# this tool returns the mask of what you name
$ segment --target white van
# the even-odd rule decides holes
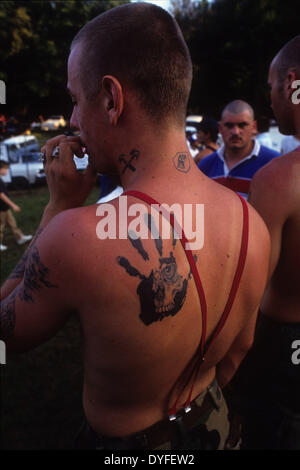
[[[8,162],[9,164],[8,174],[4,177],[2,177],[3,181],[7,183],[12,183],[17,187],[28,186],[29,184],[33,184],[42,179],[45,179],[45,175],[42,162],[39,159],[39,154],[40,150],[37,138],[31,135],[22,135],[6,139],[0,142],[0,159]]]

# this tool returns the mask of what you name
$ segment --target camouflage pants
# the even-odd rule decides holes
[[[169,424],[172,426],[172,438],[162,442],[158,445],[152,446],[149,440],[149,428],[133,435],[120,438],[116,437],[108,437],[96,434],[85,420],[75,440],[74,448],[80,449],[125,450],[129,449],[140,450],[223,450],[229,434],[229,428],[228,409],[221,390],[215,379],[210,386],[202,393],[193,400],[191,414],[197,408],[204,408],[204,413],[190,427],[185,424],[185,419],[180,416]],[[159,423],[155,423],[156,428],[159,429]]]

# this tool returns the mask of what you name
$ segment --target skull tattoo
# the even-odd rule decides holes
[[[162,256],[162,241],[159,237],[154,241],[159,255],[157,267],[151,270],[149,276],[142,274],[134,267],[130,263],[125,257],[117,257],[118,264],[123,267],[130,276],[138,277],[141,281],[136,289],[140,299],[141,312],[139,316],[145,325],[149,325],[154,322],[163,320],[166,316],[174,316],[179,312],[183,305],[186,298],[188,281],[191,277],[191,270],[186,278],[179,274],[176,261],[172,250],[167,258]],[[134,247],[143,258],[146,263],[150,259],[145,250],[140,239],[128,237]],[[173,246],[174,248],[177,240],[173,238]]]

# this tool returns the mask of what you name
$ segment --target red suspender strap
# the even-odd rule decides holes
[[[186,413],[190,409],[189,405],[191,401],[192,393],[199,369],[205,354],[222,329],[225,324],[231,309],[240,283],[246,260],[248,246],[249,224],[249,217],[247,204],[243,198],[239,196],[242,204],[243,212],[243,225],[240,254],[237,267],[228,299],[224,310],[220,320],[210,340],[206,344],[207,312],[207,308],[205,296],[203,288],[193,255],[191,250],[186,249],[187,240],[183,231],[176,220],[173,214],[169,214],[161,205],[160,210],[163,216],[169,220],[173,228],[177,232],[181,232],[180,240],[188,260],[194,279],[198,293],[202,312],[202,335],[199,347],[200,356],[198,361],[192,371],[193,381],[188,397],[184,405]],[[126,196],[132,196],[142,200],[151,205],[160,205],[157,201],[142,192],[132,190],[122,193]],[[176,419],[177,405],[183,391],[182,391],[170,411],[170,419]]]
[[[244,268],[246,260],[248,246],[249,226],[249,217],[247,204],[242,196],[238,195],[242,203],[243,211],[243,226],[241,244],[240,254],[238,263],[231,289],[227,302],[220,320],[215,330],[212,338],[211,338],[206,346],[205,351],[206,352],[221,331],[225,324],[232,307],[240,282]]]
[[[162,207],[156,200],[149,196],[139,191],[131,190],[123,193],[123,196],[133,196],[144,201],[150,205],[159,205],[162,215],[169,220],[173,228],[176,232],[181,231],[180,240],[184,250],[190,266],[194,279],[198,293],[201,307],[202,315],[202,336],[200,346],[200,352],[202,357],[204,353],[204,347],[206,339],[207,317],[207,308],[205,296],[203,288],[197,267],[194,258],[193,254],[191,250],[186,249],[186,243],[188,242],[182,229],[182,227],[180,227],[173,214],[169,214],[167,210]],[[176,222],[176,228],[174,227]]]
[[[202,314],[202,335],[199,347],[200,356],[193,369],[190,378],[193,378],[192,385],[187,399],[183,405],[187,413],[190,409],[190,404],[194,386],[198,373],[198,371],[204,357],[204,349],[206,340],[207,318],[207,306],[204,291],[192,251],[186,248],[187,239],[186,238],[182,228],[179,225],[173,214],[168,213],[168,211],[155,200],[149,196],[139,191],[130,190],[123,193],[123,196],[132,196],[142,200],[151,206],[152,205],[158,205],[163,216],[169,220],[171,225],[176,232],[180,232],[180,240],[184,250],[192,272],[198,293]],[[184,390],[183,389],[178,396],[174,404],[169,411],[169,419],[171,420],[176,419],[177,406]]]

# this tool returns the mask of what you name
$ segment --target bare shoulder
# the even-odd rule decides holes
[[[257,171],[253,178],[251,186],[251,196],[254,191],[264,191],[265,195],[271,194],[274,198],[279,192],[279,196],[283,191],[286,197],[290,195],[292,197],[300,194],[299,186],[300,170],[300,151],[293,151],[289,153],[275,158]]]
[[[62,212],[53,218],[47,227],[47,231],[59,231],[63,238],[71,235],[75,235],[75,233],[82,235],[90,231],[91,225],[95,225],[96,218],[97,214],[97,210],[98,204],[91,205],[67,210]]]
[[[250,190],[249,201],[261,215],[268,226],[269,230],[274,231],[274,228],[281,229],[287,219],[294,216],[298,217],[300,200],[300,151],[294,151],[287,154],[276,158],[262,168],[255,174],[251,184]]]
[[[253,206],[249,202],[245,201],[247,209],[248,217],[248,252],[247,261],[248,265],[253,265],[257,271],[258,266],[263,269],[266,265],[266,270],[269,261],[270,249],[270,237],[268,229],[265,222],[261,216]],[[240,204],[240,201],[237,201],[236,204]],[[235,197],[235,200],[239,199]]]
[[[258,263],[256,266],[260,264],[259,260],[268,262],[270,246],[270,239],[269,232],[265,223],[262,218],[252,205],[245,201],[248,214],[248,250],[247,263]],[[239,231],[241,227],[242,208],[241,201],[237,194],[225,187],[216,183],[215,182],[214,193],[217,199],[216,198],[216,203],[220,205],[227,219],[234,223],[234,219],[236,222],[236,230]]]
[[[41,248],[44,255],[51,261],[52,257],[59,258],[66,263],[79,258],[83,253],[87,253],[93,242],[96,238],[96,213],[97,205],[93,205],[64,211],[54,217],[51,221],[41,233],[38,238],[37,243]]]

